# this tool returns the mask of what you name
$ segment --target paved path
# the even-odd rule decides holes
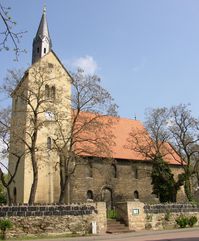
[[[111,241],[109,240],[116,241],[167,241],[199,241],[199,228],[194,228],[188,229],[189,228],[185,229],[172,230],[162,231],[148,231],[134,232],[123,234],[110,234],[95,236],[84,237],[64,238],[51,239],[47,239],[37,240],[40,241],[48,241],[46,240],[53,241],[104,241]]]

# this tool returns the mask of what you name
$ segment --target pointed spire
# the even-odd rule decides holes
[[[52,45],[52,44],[48,28],[47,20],[46,15],[46,6],[44,6],[43,11],[43,13],[40,22],[39,27],[37,31],[36,35],[33,41],[33,48],[32,59],[32,63],[36,62],[39,59],[49,52],[51,51]]]

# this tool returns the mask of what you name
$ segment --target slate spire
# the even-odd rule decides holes
[[[49,32],[47,20],[46,15],[46,7],[44,7],[43,12],[38,29],[35,37],[33,41],[32,61],[32,65],[34,63],[45,55],[49,52],[51,51],[52,45],[52,44]]]

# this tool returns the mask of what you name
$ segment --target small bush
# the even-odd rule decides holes
[[[175,219],[177,220],[175,220],[178,225],[180,228],[184,228],[188,225],[188,221],[189,221],[188,217],[181,215],[177,218]]]
[[[191,216],[190,218],[183,215],[181,215],[177,218],[175,219],[177,220],[175,220],[178,225],[180,228],[184,228],[188,225],[191,227],[193,227],[197,222],[198,221],[196,216]]]
[[[108,210],[108,214],[107,215],[109,219],[117,219],[119,215],[118,214],[116,210],[110,209],[112,210]]]
[[[6,239],[6,233],[7,229],[13,228],[12,227],[12,222],[8,219],[2,219],[4,220],[0,220],[0,228],[2,232],[2,239]]]
[[[164,216],[165,221],[169,221],[171,217],[171,214],[168,210],[165,214],[165,218]]]
[[[196,216],[191,216],[188,221],[188,225],[191,227],[195,226],[193,225],[197,223],[197,221],[198,221]]]

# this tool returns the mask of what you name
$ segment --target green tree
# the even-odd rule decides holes
[[[176,182],[174,179],[174,175],[173,175],[169,166],[168,163],[166,163],[161,157],[154,160],[153,161],[153,165],[151,177],[152,177],[153,193],[157,195],[159,198],[160,202],[176,202],[176,198],[177,192],[182,184],[184,183],[182,181],[179,177],[179,181]]]
[[[4,186],[3,186],[1,182],[0,183],[0,204],[6,204],[7,202],[6,190]]]

